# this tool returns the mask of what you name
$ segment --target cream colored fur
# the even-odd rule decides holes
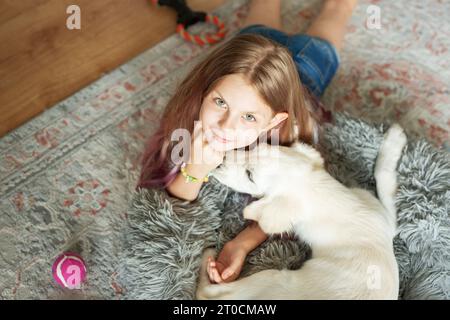
[[[325,171],[321,155],[309,145],[298,143],[289,148],[261,144],[249,152],[227,153],[224,163],[214,172],[214,176],[223,183],[241,192],[249,193],[259,198],[248,205],[243,212],[245,218],[257,221],[263,230],[269,234],[293,231],[312,247],[312,257],[298,270],[265,270],[229,283],[211,284],[206,272],[206,261],[209,256],[216,256],[215,250],[210,248],[204,252],[197,292],[197,299],[397,299],[399,287],[398,269],[392,243],[396,227],[395,193],[397,188],[396,167],[407,139],[401,127],[395,123],[386,133],[376,162],[375,175],[379,200],[366,190],[355,188],[347,188]]]

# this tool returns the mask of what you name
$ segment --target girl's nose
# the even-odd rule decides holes
[[[228,139],[231,135],[231,137],[235,136],[233,134],[236,128],[236,119],[229,115],[225,115],[224,118],[222,118],[219,124],[219,127],[223,135],[223,137]]]

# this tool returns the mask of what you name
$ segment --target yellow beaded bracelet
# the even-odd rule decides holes
[[[185,176],[185,181],[186,183],[193,182],[198,182],[199,180],[199,179],[195,177],[188,174],[185,168],[186,167],[186,163],[184,161],[181,166],[181,172],[183,176],[184,178]],[[208,182],[209,178],[209,177],[211,174],[212,173],[208,173],[208,175],[203,178],[203,182]]]

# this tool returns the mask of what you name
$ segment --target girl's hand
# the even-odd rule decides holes
[[[216,260],[209,258],[207,268],[207,272],[211,281],[214,283],[218,283],[229,282],[234,281],[239,275],[242,269],[245,259],[247,255],[247,251],[233,242],[229,240],[224,246],[222,250],[219,254]]]
[[[216,150],[209,144],[203,131],[202,122],[200,121],[195,121],[194,125],[194,129],[191,146],[191,151],[189,161],[189,163],[194,164],[202,164],[208,166],[212,170],[219,166],[223,161],[226,152]]]

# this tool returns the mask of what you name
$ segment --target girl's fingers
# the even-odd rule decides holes
[[[198,132],[201,128],[202,126],[202,122],[198,119],[194,121],[194,132]]]
[[[216,283],[222,283],[222,280],[218,271],[217,268],[213,268],[212,270],[214,277],[214,281],[215,279]]]
[[[193,133],[193,139],[195,140],[199,140],[198,138],[202,133],[203,129],[202,124],[202,122],[198,120],[196,121],[195,121]]]
[[[224,279],[224,280],[229,277],[234,273],[234,270],[230,269],[232,268],[228,268],[224,270],[222,274],[222,279]]]
[[[210,279],[211,280],[217,283],[221,283],[222,281],[222,280],[218,271],[216,267],[216,265],[215,261],[211,261],[209,262],[208,263],[208,272]]]
[[[216,281],[215,271],[216,269],[215,265],[212,261],[210,264],[210,279],[214,281]]]
[[[214,276],[211,269],[210,269],[208,273],[208,275],[210,282],[214,282]]]
[[[200,122],[196,122],[194,126],[194,130],[193,135],[191,138],[191,150],[190,159],[193,163],[197,163],[201,162],[201,161],[202,151],[201,153],[203,143],[201,139],[199,139],[199,135],[201,134],[202,130]]]
[[[212,280],[211,264],[212,258],[210,257],[208,258],[207,267],[207,272],[211,280]]]
[[[212,257],[210,257],[208,258],[207,267],[207,271],[210,281],[214,281],[215,283],[216,276],[214,272],[215,267],[215,263]]]
[[[208,273],[208,275],[210,282],[214,282],[214,276],[211,270],[211,268]]]

